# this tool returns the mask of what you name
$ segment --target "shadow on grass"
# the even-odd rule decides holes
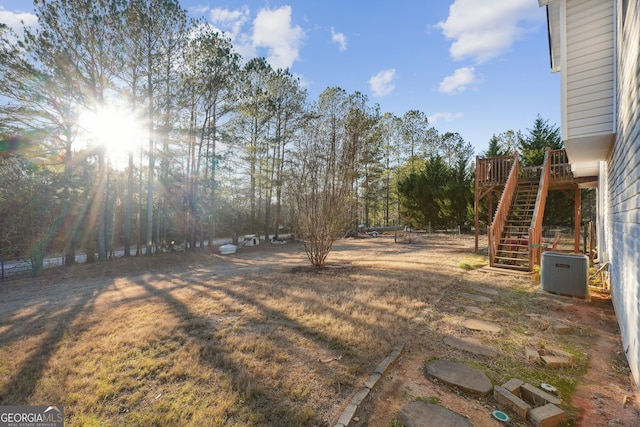
[[[22,341],[37,340],[38,343],[29,356],[22,360],[20,368],[11,374],[10,378],[0,390],[0,405],[26,405],[40,381],[47,365],[58,349],[59,345],[64,339],[70,325],[84,312],[90,310],[92,305],[102,292],[114,283],[110,281],[103,281],[92,287],[84,288],[78,287],[77,291],[70,300],[60,300],[57,294],[63,291],[64,284],[60,283],[43,288],[37,286],[37,282],[28,282],[29,291],[34,293],[41,302],[34,307],[38,315],[20,315],[23,310],[33,311],[33,300],[23,300],[12,308],[10,312],[3,315],[0,321],[0,327],[10,325],[0,335],[0,341],[3,347]],[[40,405],[59,404],[62,402],[39,402]]]

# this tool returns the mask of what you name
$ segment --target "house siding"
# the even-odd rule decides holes
[[[637,1],[628,1],[627,17],[617,16],[617,122],[617,134],[615,144],[606,166],[605,182],[601,181],[600,188],[607,196],[604,222],[606,246],[611,254],[610,277],[612,297],[621,332],[623,347],[630,365],[636,384],[640,385],[640,174],[640,99],[638,95],[640,90],[640,45],[638,37],[640,33],[640,12]],[[622,11],[621,0],[618,0],[618,14]]]
[[[566,0],[566,72],[564,72],[566,93],[566,102],[565,131],[562,139],[570,139],[588,136],[614,133],[614,82],[613,78],[614,50],[613,15],[614,9],[611,1],[601,0]]]

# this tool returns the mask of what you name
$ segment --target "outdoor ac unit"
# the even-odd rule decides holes
[[[563,295],[574,296],[584,298],[588,297],[588,271],[589,261],[587,255],[573,254],[567,254],[555,252],[543,252],[541,263],[541,284],[542,290]]]

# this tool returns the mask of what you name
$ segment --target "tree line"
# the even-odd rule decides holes
[[[362,93],[330,86],[312,101],[299,80],[287,69],[273,69],[264,58],[241,58],[229,38],[213,30],[205,21],[189,19],[178,0],[35,0],[34,5],[39,25],[18,34],[0,22],[0,257],[30,257],[35,275],[41,271],[45,254],[62,253],[66,264],[72,264],[78,251],[103,262],[118,248],[124,248],[125,256],[155,253],[164,247],[192,250],[216,238],[252,234],[278,237],[282,230],[293,231],[303,240],[312,263],[321,266],[334,238],[352,229],[393,224],[446,227],[469,223],[473,189],[473,147],[457,133],[438,134],[424,113],[413,109],[400,116],[383,112]],[[119,143],[88,132],[81,117],[88,112],[103,120],[114,108],[137,121],[143,130],[124,161],[116,159],[109,149]]]

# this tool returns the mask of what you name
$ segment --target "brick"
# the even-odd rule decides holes
[[[571,361],[566,357],[562,356],[558,356],[547,355],[543,356],[542,355],[542,360],[548,365],[552,367],[558,368],[562,368],[569,367],[572,365]]]
[[[565,324],[560,322],[556,322],[553,326],[553,330],[558,334],[569,334],[571,331],[571,327]]]
[[[370,391],[368,388],[364,387],[355,394],[352,398],[350,402],[351,405],[359,406],[362,402],[368,395]]]
[[[572,354],[564,351],[555,347],[547,347],[544,349],[544,353],[556,356],[563,356],[569,359],[570,362],[573,363],[575,362],[575,356]]]
[[[528,402],[532,403],[535,407],[545,405],[550,403],[558,405],[562,402],[560,399],[528,383],[524,383],[520,388],[521,393],[521,397]]]
[[[525,383],[521,380],[516,378],[513,378],[508,381],[502,385],[502,387],[511,393],[519,397],[521,396],[519,388]]]
[[[528,412],[533,408],[529,404],[521,399],[517,396],[501,386],[494,386],[494,397],[498,403],[506,407],[526,420]]]
[[[368,379],[365,383],[365,387],[369,389],[373,389],[381,377],[381,373],[373,373]]]
[[[537,349],[534,347],[528,345],[526,346],[525,347],[525,353],[526,359],[532,361],[536,362],[540,362],[540,354],[539,354]]]
[[[348,426],[355,414],[358,408],[358,406],[353,404],[354,403],[350,403],[345,409],[341,415],[339,419],[337,424],[340,425]]]
[[[400,354],[400,352],[394,351],[386,357],[377,367],[374,372],[380,374],[384,374],[385,372],[389,367],[397,358]]]
[[[567,420],[567,414],[555,405],[553,404],[548,404],[543,406],[537,407],[529,411],[527,417],[530,422],[534,424],[535,427],[555,427]]]
[[[528,341],[528,345],[538,349],[542,348],[542,341],[540,338],[536,337],[531,337]]]

